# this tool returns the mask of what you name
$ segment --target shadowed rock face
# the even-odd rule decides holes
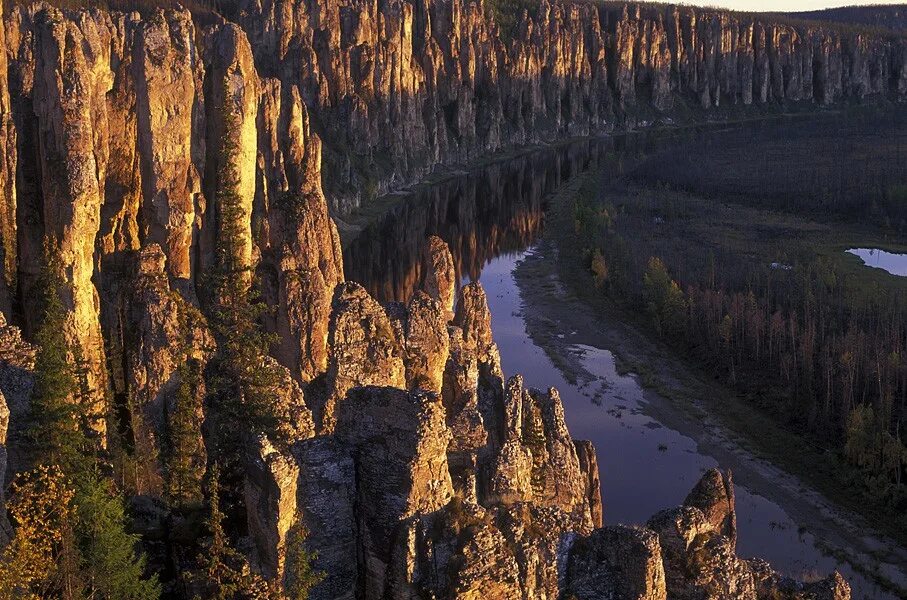
[[[616,526],[596,530],[589,536],[577,541],[572,550],[568,567],[569,593],[579,600],[611,597],[632,600],[666,600],[665,576],[658,536],[650,530],[623,526]]]
[[[22,439],[32,387],[35,349],[27,343],[40,317],[32,300],[45,246],[60,258],[66,339],[85,359],[85,383],[97,398],[98,438],[116,427],[130,432],[139,473],[135,489],[162,530],[165,440],[184,362],[195,364],[194,394],[205,395],[204,365],[217,351],[206,321],[206,273],[224,231],[237,232],[235,263],[256,274],[256,290],[270,309],[261,319],[276,341],[261,366],[274,376],[273,394],[292,427],[245,441],[241,490],[249,562],[269,579],[283,577],[287,533],[298,520],[310,533],[305,542],[328,577],[312,591],[312,598],[557,598],[568,591],[584,599],[605,593],[637,598],[847,598],[849,591],[840,576],[807,587],[780,577],[765,564],[737,559],[731,476],[710,471],[681,508],[654,516],[647,529],[602,528],[602,503],[594,448],[569,436],[557,390],[524,389],[521,378],[504,379],[484,289],[476,282],[457,290],[457,261],[441,238],[428,239],[422,263],[403,277],[425,285],[405,304],[382,305],[357,283],[345,282],[339,236],[328,209],[352,209],[364,197],[417,180],[435,166],[471,160],[511,145],[586,133],[644,121],[692,99],[703,107],[802,100],[817,102],[907,93],[903,41],[853,35],[822,27],[781,26],[710,11],[544,3],[502,33],[477,1],[363,2],[266,0],[239,3],[238,23],[197,24],[186,10],[156,10],[146,16],[97,10],[63,11],[38,2],[8,11],[0,39],[0,297],[0,479],[28,464]],[[533,181],[526,210],[497,210],[509,222],[496,231],[527,235],[539,230],[541,191],[562,180],[567,167]],[[201,469],[209,451],[199,427],[190,462]],[[239,198],[239,212],[227,215],[216,203],[226,190]],[[475,211],[476,203],[453,204],[448,210]],[[225,160],[237,176],[221,178]],[[470,235],[459,235],[457,245],[470,247]]]

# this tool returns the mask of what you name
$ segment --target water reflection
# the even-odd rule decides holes
[[[359,282],[381,301],[406,301],[421,279],[421,257],[427,238],[434,234],[445,240],[451,249],[459,276],[477,277],[487,262],[502,253],[524,249],[539,235],[543,222],[543,204],[545,197],[574,175],[584,170],[597,160],[602,143],[585,141],[566,147],[537,151],[510,161],[495,164],[468,174],[417,190],[357,236],[343,251],[347,279]]]
[[[479,279],[487,292],[495,342],[499,346],[504,374],[521,373],[527,385],[544,389],[552,385],[560,391],[568,427],[573,438],[591,440],[595,446],[601,476],[604,519],[607,524],[644,524],[656,511],[680,505],[705,470],[719,465],[715,458],[700,451],[697,441],[653,419],[645,407],[656,399],[641,386],[636,376],[619,374],[613,354],[608,350],[577,344],[570,346],[588,375],[575,382],[568,381],[543,348],[535,344],[527,332],[521,291],[514,278],[512,271],[531,250],[497,257],[486,265]],[[743,557],[757,557],[767,560],[781,573],[803,579],[821,578],[838,569],[852,585],[853,600],[894,600],[895,596],[884,591],[849,565],[823,552],[812,535],[803,531],[783,507],[753,492],[738,482],[735,487],[738,534],[738,554]],[[562,335],[568,340],[578,332],[564,331]]]
[[[870,267],[882,269],[893,275],[907,277],[907,254],[902,254],[892,253],[879,249],[855,248],[846,250],[849,253],[855,255],[862,259],[865,265]]]
[[[576,384],[568,382],[546,354],[527,334],[519,291],[512,273],[542,231],[546,198],[575,175],[592,166],[615,166],[626,153],[650,153],[669,137],[709,135],[709,130],[698,129],[685,132],[652,132],[624,135],[541,150],[414,191],[344,247],[346,278],[363,284],[379,301],[406,301],[422,280],[421,258],[428,236],[437,234],[449,244],[461,281],[481,280],[487,292],[493,320],[493,335],[500,349],[505,374],[523,373],[527,384],[539,387],[555,386],[560,390],[570,431],[576,438],[594,441],[601,469],[605,518],[608,523],[644,523],[655,511],[680,504],[705,469],[716,464],[714,457],[701,453],[694,440],[652,419],[644,410],[648,398],[634,377],[618,375],[610,351],[588,347],[574,346],[592,380]],[[894,598],[845,564],[819,550],[812,535],[802,531],[784,508],[740,486],[737,491],[739,551],[742,556],[759,556],[770,560],[775,568],[798,577],[822,575],[839,568],[854,586],[853,598],[878,600]],[[907,275],[907,255],[889,255],[900,259],[901,275]]]

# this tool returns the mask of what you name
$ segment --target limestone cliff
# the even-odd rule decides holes
[[[274,375],[273,395],[290,428],[245,440],[231,523],[253,568],[274,581],[284,575],[288,532],[297,521],[310,533],[305,542],[328,577],[312,591],[312,598],[557,598],[569,592],[577,596],[768,598],[847,598],[847,586],[839,577],[805,588],[735,554],[734,494],[729,475],[709,472],[682,507],[656,515],[645,529],[603,528],[599,471],[592,444],[571,439],[557,390],[526,389],[519,375],[506,379],[492,333],[487,297],[478,282],[456,289],[460,274],[446,243],[435,237],[403,277],[424,285],[407,303],[381,304],[357,283],[345,281],[338,231],[328,211],[352,209],[363,198],[417,180],[437,165],[469,161],[508,146],[642,122],[694,101],[702,107],[808,101],[817,104],[876,96],[901,100],[907,93],[904,41],[848,33],[831,28],[783,25],[714,11],[544,2],[504,32],[475,0],[356,1],[241,0],[235,23],[213,16],[203,24],[181,8],[127,13],[94,9],[62,10],[38,1],[6,12],[0,41],[0,136],[0,472],[8,478],[28,462],[20,440],[27,417],[35,349],[28,344],[39,318],[33,296],[46,251],[58,257],[67,340],[93,399],[99,440],[111,431],[135,466],[127,489],[152,518],[141,528],[149,545],[165,538],[175,518],[165,507],[167,435],[177,395],[194,401],[197,430],[189,441],[191,467],[205,469],[205,365],[218,351],[205,319],[207,275],[221,233],[237,232],[235,263],[255,276],[255,291],[269,308],[261,320],[275,340],[261,367]],[[531,194],[531,216],[499,206],[528,232],[539,228],[541,191],[563,180],[560,174]],[[239,199],[238,211],[221,211],[224,192]],[[180,556],[167,569],[181,571]]]
[[[515,24],[500,27],[489,17],[491,4],[475,0],[395,0],[391,2],[319,0],[239,0],[238,18],[250,38],[261,71],[297,86],[321,125],[331,176],[325,181],[333,210],[345,211],[369,200],[371,196],[419,179],[437,165],[464,162],[512,145],[612,129],[616,126],[643,124],[663,116],[688,115],[694,109],[806,102],[818,106],[876,96],[903,99],[907,93],[906,44],[899,35],[870,34],[820,24],[780,22],[770,16],[743,15],[710,9],[613,3],[542,2],[520,15],[510,15]]]

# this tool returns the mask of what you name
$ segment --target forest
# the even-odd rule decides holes
[[[731,128],[718,134],[686,136],[651,153],[618,157],[587,177],[573,201],[572,218],[577,252],[594,284],[594,294],[632,310],[654,332],[704,373],[713,375],[784,426],[808,437],[843,474],[846,484],[881,507],[901,531],[907,531],[907,430],[907,279],[869,268],[845,250],[856,247],[882,248],[896,253],[907,251],[907,170],[907,126],[901,118],[884,112],[833,121],[822,117],[759,127]]]

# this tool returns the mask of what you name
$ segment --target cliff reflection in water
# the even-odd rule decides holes
[[[458,278],[477,279],[484,265],[501,254],[523,250],[537,238],[543,228],[545,199],[554,191],[571,178],[598,162],[608,149],[625,142],[622,135],[619,143],[613,138],[580,141],[566,146],[538,150],[514,159],[497,163],[431,186],[420,187],[364,230],[343,249],[347,280],[358,281],[379,301],[406,301],[422,280],[421,257],[429,235],[438,235],[449,244],[456,266]]]

